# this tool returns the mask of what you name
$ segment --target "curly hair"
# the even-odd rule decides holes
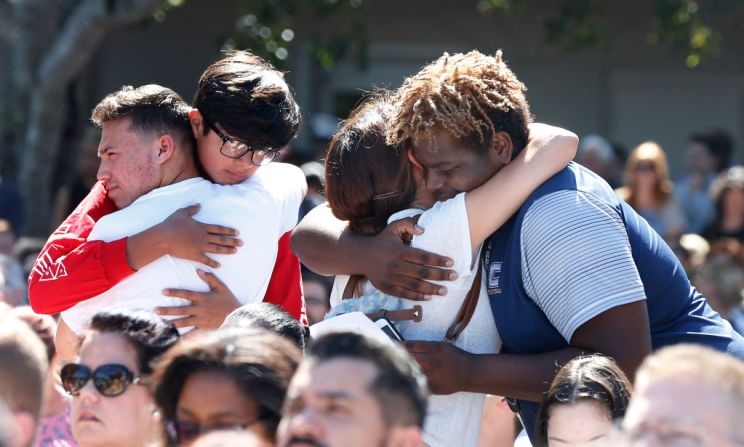
[[[409,147],[413,136],[423,136],[431,141],[435,140],[434,131],[441,128],[455,139],[475,149],[488,149],[496,132],[503,131],[510,135],[514,146],[514,156],[527,144],[528,126],[532,120],[525,94],[526,88],[505,63],[500,50],[493,56],[485,55],[475,50],[465,54],[445,54],[425,67],[414,76],[407,78],[396,94],[395,112],[387,127],[387,140],[390,145]]]

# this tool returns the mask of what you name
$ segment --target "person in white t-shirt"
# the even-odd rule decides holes
[[[406,217],[419,216],[417,224],[426,231],[412,237],[411,246],[436,253],[453,259],[457,277],[447,284],[447,294],[424,302],[413,302],[384,295],[364,278],[338,276],[331,297],[332,315],[354,310],[375,311],[369,307],[381,302],[387,310],[409,310],[415,305],[421,305],[421,321],[409,320],[393,322],[405,340],[444,340],[468,293],[481,266],[478,261],[482,243],[487,237],[508,220],[534,189],[569,163],[576,151],[578,138],[566,130],[534,123],[530,128],[530,139],[525,151],[492,178],[476,189],[442,202],[436,202],[424,183],[420,167],[405,150],[385,144],[384,129],[392,107],[389,99],[382,95],[368,101],[353,113],[331,142],[326,158],[326,196],[331,210],[337,218],[348,221],[352,230],[365,235],[377,234],[389,223]],[[477,446],[485,395],[459,392],[451,395],[434,395],[430,397],[428,414],[424,429],[424,439],[429,446]],[[474,353],[498,353],[501,343],[492,316],[484,283],[480,281],[477,305],[469,323],[453,343],[461,349]],[[349,296],[360,297],[346,301]]]
[[[220,264],[213,272],[232,292],[242,304],[262,300],[268,284],[276,257],[278,240],[285,229],[286,216],[295,213],[304,195],[304,177],[298,168],[281,164],[265,166],[244,183],[230,186],[213,184],[199,176],[193,160],[193,144],[188,116],[191,110],[177,94],[164,87],[149,85],[135,89],[125,88],[108,96],[94,109],[93,120],[103,128],[99,154],[101,161],[98,177],[106,177],[109,195],[121,209],[100,219],[89,236],[89,240],[111,241],[136,234],[163,221],[181,208],[200,203],[199,211],[193,216],[196,220],[237,228],[244,243],[234,254],[215,254],[213,260]],[[123,307],[133,309],[152,309],[156,307],[186,304],[186,300],[164,296],[163,289],[172,288],[205,291],[204,273],[212,269],[200,263],[165,255],[148,264],[104,293],[78,304],[62,313],[62,318],[73,331],[80,333],[92,315],[103,307]]]

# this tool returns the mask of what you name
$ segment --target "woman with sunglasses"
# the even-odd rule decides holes
[[[105,446],[112,447],[157,445],[161,437],[161,429],[152,395],[146,385],[152,370],[153,361],[177,342],[179,338],[178,331],[172,323],[163,320],[153,313],[144,311],[113,310],[101,312],[94,316],[89,329],[84,336],[79,353],[79,361],[62,366],[60,374],[63,387],[72,397],[71,421],[73,434],[81,447]]]
[[[190,446],[200,435],[214,431],[251,431],[267,442],[273,443],[276,429],[281,417],[281,408],[289,382],[301,359],[300,350],[290,341],[274,333],[260,329],[242,329],[234,328],[199,334],[185,340],[163,356],[156,366],[153,376],[153,387],[155,400],[160,409],[169,445]]]

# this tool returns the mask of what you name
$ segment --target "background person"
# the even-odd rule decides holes
[[[336,333],[320,337],[312,343],[288,390],[282,420],[279,427],[277,445],[281,447],[302,446],[347,447],[420,447],[422,443],[422,428],[426,412],[426,400],[427,394],[425,378],[409,355],[399,347],[381,344],[356,333]]]
[[[733,238],[744,243],[744,166],[734,166],[723,171],[714,182],[711,188],[711,194],[715,207],[715,217],[710,225],[706,229],[703,234],[709,241],[713,242],[722,238]]]
[[[12,414],[13,422],[17,429],[11,445],[15,447],[28,447],[32,445],[40,418],[43,400],[44,380],[48,368],[47,353],[43,343],[30,327],[24,322],[8,314],[7,309],[4,313],[0,313],[0,401],[4,401]]]
[[[536,447],[553,447],[569,445],[601,445],[609,440],[612,434],[614,421],[622,419],[629,403],[632,387],[625,374],[612,359],[599,355],[576,357],[560,368],[552,382],[541,405],[536,423]]]
[[[234,328],[196,335],[185,340],[164,356],[157,366],[153,380],[155,398],[161,412],[169,442],[179,446],[189,446],[202,434],[217,430],[250,431],[272,444],[281,416],[282,404],[290,381],[301,359],[301,352],[293,343],[284,337],[262,329],[244,329]]]
[[[744,444],[744,427],[741,423],[741,416],[744,412],[744,362],[734,357],[703,346],[685,344],[662,349],[645,359],[636,375],[635,390],[622,425],[631,447],[644,447],[658,445],[692,445],[702,447],[732,447]]]
[[[247,304],[240,307],[229,314],[219,329],[221,330],[234,328],[255,329],[264,329],[273,332],[286,338],[295,344],[300,350],[304,350],[306,342],[306,327],[304,326],[287,312],[280,307],[270,303],[260,302]]]
[[[161,438],[161,427],[157,410],[151,393],[147,385],[155,359],[174,345],[179,339],[178,331],[172,323],[163,320],[152,312],[121,310],[102,311],[94,316],[81,344],[78,359],[75,363],[66,364],[59,373],[64,388],[72,397],[71,417],[73,434],[81,447],[108,446],[113,447],[156,446]]]
[[[668,242],[675,243],[685,230],[687,225],[682,208],[675,196],[673,186],[669,179],[666,156],[662,148],[654,142],[645,142],[634,149],[629,156],[626,167],[626,182],[625,186],[617,190],[619,196],[626,202],[639,214],[648,221],[652,228]]]

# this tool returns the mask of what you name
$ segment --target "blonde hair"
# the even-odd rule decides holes
[[[663,148],[655,142],[651,141],[647,141],[636,147],[631,153],[628,158],[625,171],[626,183],[624,198],[634,209],[636,205],[637,187],[637,170],[639,165],[643,162],[650,162],[653,166],[656,177],[656,182],[654,186],[654,197],[658,204],[664,204],[671,196],[673,189],[673,185],[669,178],[667,159]]]
[[[501,50],[491,57],[475,51],[464,54],[445,54],[422,69],[419,73],[406,79],[395,95],[395,111],[387,130],[388,144],[407,147],[414,136],[422,136],[433,142],[435,130],[442,129],[455,139],[469,145],[474,149],[490,147],[494,134],[500,131],[508,133],[512,139],[515,153],[523,148],[527,141],[527,127],[532,119],[525,95],[526,87],[509,68],[503,60]]]
[[[733,356],[701,345],[685,344],[681,344],[661,349],[645,359],[636,374],[636,384],[638,389],[644,383],[654,380],[661,380],[676,379],[709,385],[720,390],[744,408],[744,362]]]
[[[35,420],[38,420],[41,409],[43,393],[43,387],[48,366],[46,347],[28,324],[14,317],[6,315],[0,318],[0,396],[13,412],[29,412]]]

